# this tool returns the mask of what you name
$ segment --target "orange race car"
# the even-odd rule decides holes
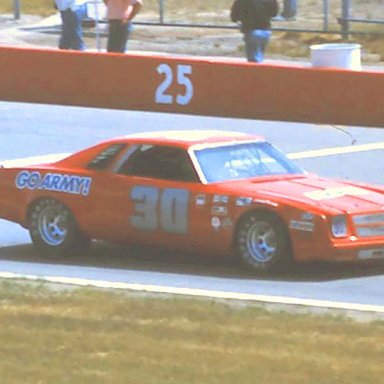
[[[290,261],[332,260],[337,261],[358,261],[384,258],[384,187],[379,187],[323,178],[303,171],[261,137],[240,133],[216,131],[167,131],[131,135],[109,140],[53,163],[28,166],[11,166],[3,164],[0,169],[0,217],[20,224],[29,230],[33,243],[41,254],[51,257],[58,257],[88,246],[91,238],[121,243],[162,246],[177,250],[190,250],[204,254],[237,255],[247,267],[257,271],[269,271]]]

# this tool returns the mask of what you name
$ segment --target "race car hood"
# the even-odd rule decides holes
[[[287,177],[265,180],[260,179],[256,180],[248,180],[239,187],[241,191],[249,196],[262,198],[281,203],[285,201],[310,206],[328,211],[346,212],[350,213],[380,211],[384,211],[384,194],[364,186],[352,183],[329,179],[319,177],[315,175],[302,175],[295,177]]]

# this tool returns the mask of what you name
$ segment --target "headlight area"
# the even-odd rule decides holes
[[[349,231],[347,216],[345,215],[336,215],[338,216],[333,216],[331,219],[331,231],[332,235],[336,238],[342,238],[346,237],[350,235],[350,229]]]
[[[384,260],[384,245],[383,234],[384,226],[381,225],[382,213],[378,214],[368,214],[351,216],[349,215],[343,215],[328,216],[328,222],[330,234],[332,235],[330,247],[328,253],[330,259],[337,261],[355,261],[378,260]]]

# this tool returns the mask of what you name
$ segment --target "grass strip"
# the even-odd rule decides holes
[[[45,286],[22,285],[7,281],[0,283],[0,362],[1,382],[9,384],[43,384],[47,383],[108,384],[216,383],[299,384],[305,383],[328,384],[382,383],[384,350],[384,322],[360,323],[340,317],[267,312],[257,307],[233,307],[223,303],[180,298],[136,297],[131,294],[87,289],[77,289],[65,291],[52,291]]]

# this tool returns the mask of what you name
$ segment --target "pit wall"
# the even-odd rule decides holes
[[[99,53],[85,53],[66,51],[0,47],[0,100],[130,110],[152,111],[227,117],[363,126],[384,127],[384,71],[359,71],[331,68],[313,68],[300,65],[273,65],[269,63],[258,64],[236,61],[183,57],[127,55]]]

